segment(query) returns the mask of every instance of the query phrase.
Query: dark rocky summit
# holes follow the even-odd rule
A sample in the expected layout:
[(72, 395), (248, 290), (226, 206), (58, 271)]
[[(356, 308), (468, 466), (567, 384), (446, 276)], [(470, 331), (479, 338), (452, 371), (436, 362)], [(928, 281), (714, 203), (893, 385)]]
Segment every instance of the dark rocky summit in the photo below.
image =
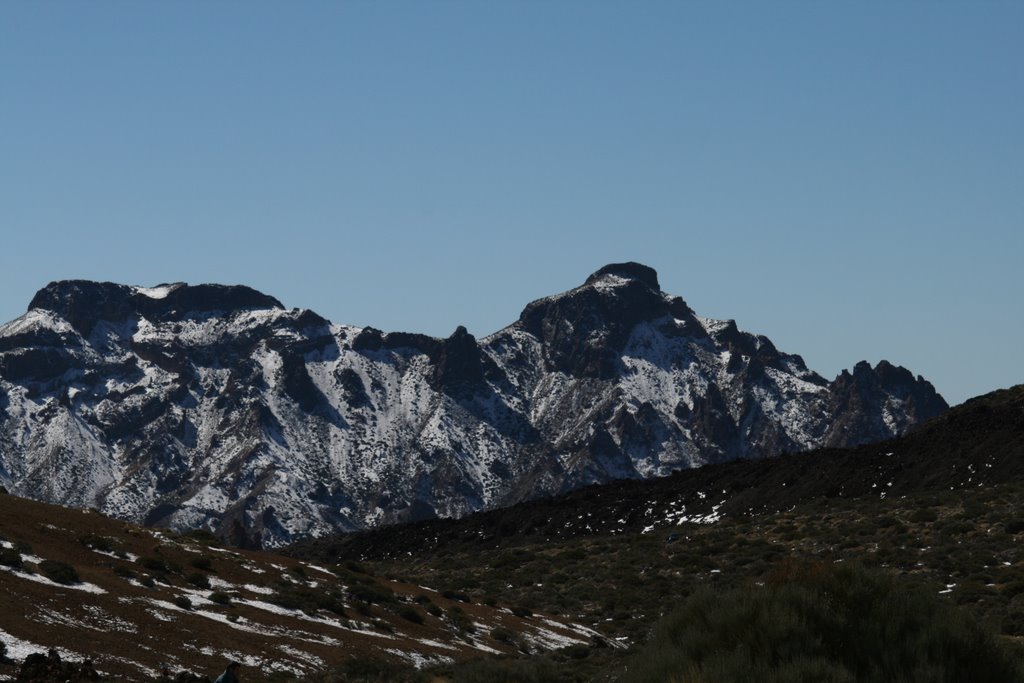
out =
[(883, 360), (873, 368), (863, 361), (831, 382), (807, 369), (801, 357), (781, 352), (765, 337), (744, 332), (733, 322), (699, 318), (681, 298), (661, 293), (655, 270), (634, 262), (602, 267), (576, 289), (530, 303), (512, 325), (479, 340), (461, 326), (448, 339), (332, 324), (309, 310), (285, 309), (278, 300), (245, 286), (172, 284), (149, 288), (82, 281), (52, 282), (33, 297), (28, 313), (0, 328), (0, 483), (19, 495), (102, 510), (120, 517), (176, 527), (203, 527), (249, 545), (286, 543), (296, 538), (433, 516), (450, 517), (614, 479), (644, 479), (714, 462), (775, 456), (822, 446), (848, 446), (899, 435), (948, 408), (929, 382)]

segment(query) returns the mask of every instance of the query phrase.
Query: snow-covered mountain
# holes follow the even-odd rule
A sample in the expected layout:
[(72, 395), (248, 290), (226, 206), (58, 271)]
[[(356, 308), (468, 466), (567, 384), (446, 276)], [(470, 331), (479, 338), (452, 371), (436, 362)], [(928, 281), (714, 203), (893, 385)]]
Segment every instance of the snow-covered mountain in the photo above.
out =
[(615, 478), (654, 477), (720, 460), (770, 456), (826, 445), (852, 445), (896, 435), (949, 407), (928, 382), (884, 361), (873, 368), (863, 361), (831, 382), (808, 370), (800, 357), (779, 352), (767, 338), (740, 331), (734, 322), (700, 318), (679, 298), (661, 293), (655, 271), (637, 263), (606, 265), (573, 290), (530, 303), (515, 323), (479, 341), (460, 326), (448, 339), (332, 324), (310, 310), (286, 309), (275, 299), (244, 286), (172, 284), (149, 288), (83, 281), (55, 281), (36, 294), (26, 314), (0, 328), (0, 483), (17, 495), (100, 510), (126, 519), (176, 528), (207, 527), (235, 543), (277, 545), (303, 537), (433, 516), (450, 517)]

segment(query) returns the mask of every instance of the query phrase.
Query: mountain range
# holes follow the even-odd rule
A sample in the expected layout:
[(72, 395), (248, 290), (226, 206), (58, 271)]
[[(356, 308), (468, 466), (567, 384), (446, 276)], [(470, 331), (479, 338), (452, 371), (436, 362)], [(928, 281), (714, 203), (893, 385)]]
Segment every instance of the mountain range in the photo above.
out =
[(888, 362), (859, 363), (830, 382), (807, 368), (800, 356), (780, 352), (766, 337), (741, 331), (734, 322), (698, 317), (681, 298), (662, 293), (655, 270), (634, 262), (601, 267), (576, 289), (533, 302), (506, 328), (479, 340), (461, 326), (447, 338), (334, 324), (310, 310), (285, 308), (277, 299), (245, 286), (167, 284), (150, 288), (86, 281), (58, 281), (37, 292), (25, 315), (0, 327), (0, 483), (16, 495), (85, 508), (142, 523), (179, 529), (204, 528), (239, 546), (276, 546), (305, 538), (411, 520), (453, 517), (611, 480), (662, 477), (678, 470), (738, 459), (757, 459), (821, 447), (851, 446), (896, 436), (949, 408), (928, 381)]
[(425, 520), (298, 542), (284, 549), (284, 553), (306, 560), (333, 562), (341, 558), (388, 560), (425, 557), (444, 552), (474, 552), (483, 555), (521, 545), (561, 543), (575, 539), (635, 534), (673, 537), (680, 528), (711, 524), (721, 520), (762, 520), (803, 506), (838, 511), (858, 500), (865, 507), (875, 500), (880, 509), (890, 502), (937, 493), (947, 494), (954, 503), (975, 489), (997, 490), (998, 486), (1024, 483), (1024, 384), (968, 400), (902, 436), (852, 448), (826, 448), (779, 458), (720, 463), (651, 480), (622, 480), (454, 519)]

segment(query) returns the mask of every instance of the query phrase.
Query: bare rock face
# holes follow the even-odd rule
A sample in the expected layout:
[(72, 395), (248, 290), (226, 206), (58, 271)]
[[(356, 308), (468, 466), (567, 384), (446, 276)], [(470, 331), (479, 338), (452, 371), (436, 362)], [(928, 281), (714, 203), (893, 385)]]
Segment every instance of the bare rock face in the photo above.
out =
[(828, 445), (851, 445), (898, 435), (948, 408), (928, 382), (884, 361), (873, 368), (862, 362), (830, 383), (764, 337), (741, 331), (735, 322), (700, 318), (679, 298), (660, 292), (656, 271), (634, 262), (602, 267), (576, 289), (530, 303), (515, 323), (480, 340), (460, 326), (448, 339), (335, 325), (308, 310), (286, 309), (274, 298), (243, 286), (171, 284), (148, 288), (81, 281), (53, 282), (35, 295), (25, 316), (0, 327), (0, 483), (17, 495), (100, 510), (123, 518), (179, 528), (205, 527), (237, 543), (259, 546), (411, 519), (450, 517), (613, 479), (655, 477), (713, 462), (766, 457)]

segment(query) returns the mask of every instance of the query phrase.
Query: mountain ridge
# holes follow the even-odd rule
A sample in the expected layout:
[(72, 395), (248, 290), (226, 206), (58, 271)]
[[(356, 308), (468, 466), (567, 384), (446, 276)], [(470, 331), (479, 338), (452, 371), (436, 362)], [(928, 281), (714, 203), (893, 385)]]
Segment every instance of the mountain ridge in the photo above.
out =
[(52, 282), (35, 295), (25, 316), (0, 327), (0, 482), (20, 495), (101, 510), (127, 519), (177, 528), (203, 527), (241, 545), (278, 545), (304, 537), (418, 518), (451, 517), (612, 479), (662, 476), (674, 470), (739, 458), (766, 457), (820, 446), (851, 445), (899, 434), (948, 407), (929, 382), (889, 363), (860, 363), (831, 383), (808, 369), (800, 356), (780, 352), (766, 337), (741, 331), (735, 322), (700, 318), (679, 298), (660, 291), (656, 271), (639, 263), (603, 266), (574, 289), (530, 302), (513, 324), (478, 340), (461, 325), (447, 338), (334, 324), (310, 310), (284, 308), (277, 299), (244, 286), (170, 284), (149, 288), (82, 281)]
[(483, 552), (523, 544), (632, 533), (671, 534), (681, 523), (710, 523), (721, 518), (779, 513), (800, 505), (872, 497), (882, 500), (935, 491), (950, 491), (1024, 481), (1024, 384), (975, 397), (896, 439), (845, 449), (830, 448), (773, 459), (719, 463), (653, 480), (616, 481), (587, 487), (564, 494), (471, 515), (457, 520), (427, 520), (320, 539), (301, 541), (283, 550), (287, 554), (307, 560), (335, 561), (339, 558), (379, 560), (466, 549)]

